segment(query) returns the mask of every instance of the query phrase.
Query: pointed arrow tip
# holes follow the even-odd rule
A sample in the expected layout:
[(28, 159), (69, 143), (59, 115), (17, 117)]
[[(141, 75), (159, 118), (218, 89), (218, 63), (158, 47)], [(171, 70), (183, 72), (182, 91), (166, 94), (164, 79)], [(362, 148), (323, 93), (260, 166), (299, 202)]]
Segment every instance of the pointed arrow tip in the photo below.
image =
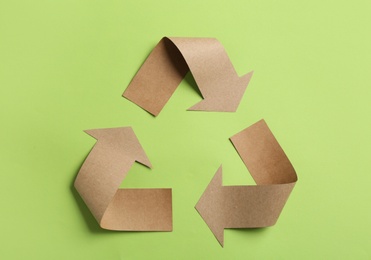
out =
[(218, 241), (223, 248), (224, 245), (224, 217), (223, 202), (222, 175), (222, 166), (220, 166), (213, 178), (202, 195), (195, 207)]
[(227, 112), (236, 112), (241, 100), (248, 85), (254, 72), (255, 71), (251, 71), (243, 76), (231, 81), (232, 85), (227, 87), (232, 87), (232, 90), (227, 93), (224, 91), (220, 91), (217, 95), (211, 96), (205, 96), (204, 99), (187, 109), (189, 111), (204, 111)]
[(241, 77), (240, 76), (240, 80), (242, 81), (242, 87), (243, 85), (245, 89), (246, 89), (254, 73), (254, 71), (250, 71), (250, 72), (246, 74)]
[(135, 161), (144, 165), (150, 168), (152, 168), (152, 165), (144, 150), (139, 141), (132, 127), (128, 127), (124, 128), (127, 133), (128, 138), (129, 138), (133, 148), (135, 147), (134, 151), (133, 149), (133, 154)]
[(199, 111), (220, 112), (235, 112), (237, 109), (238, 103), (237, 105), (233, 102), (229, 102), (229, 100), (219, 99), (217, 99), (209, 97), (202, 100), (186, 110), (191, 111)]
[(132, 128), (133, 127), (120, 127), (116, 128), (95, 129), (87, 130), (83, 131), (88, 134), (94, 138), (103, 142), (108, 142), (113, 144), (117, 144), (115, 147), (122, 151), (128, 150), (126, 153), (136, 161), (152, 169), (152, 165), (140, 143)]
[(102, 137), (100, 136), (102, 135), (100, 135), (103, 130), (104, 132), (104, 129), (87, 129), (89, 130), (84, 130), (84, 132), (97, 140)]
[(203, 111), (207, 110), (207, 105), (205, 99), (202, 100), (191, 107), (186, 110), (188, 111)]
[(148, 168), (152, 169), (153, 167), (147, 156), (144, 154), (144, 157), (140, 159), (136, 159), (136, 163), (137, 162), (143, 165), (148, 167)]

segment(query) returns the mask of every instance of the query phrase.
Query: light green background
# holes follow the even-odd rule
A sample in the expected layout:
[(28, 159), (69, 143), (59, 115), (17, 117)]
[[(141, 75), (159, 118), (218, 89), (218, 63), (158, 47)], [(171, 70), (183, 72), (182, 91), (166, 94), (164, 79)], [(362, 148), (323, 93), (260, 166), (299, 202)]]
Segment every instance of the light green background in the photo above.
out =
[[(53, 0), (12, 1), (0, 0), (0, 226), (0, 258), (9, 259), (371, 259), (371, 159), (371, 72), (370, 1), (211, 1), (189, 0), (185, 1)], [(88, 210), (72, 187), (77, 171), (96, 141), (81, 130), (132, 125), (154, 167), (152, 171), (136, 163), (122, 187), (173, 187), (173, 209), (174, 231), (169, 233), (110, 232), (101, 230)], [(219, 165), (224, 164), (224, 185), (242, 185), (254, 183), (228, 138), (261, 118), (265, 119), (296, 169), (299, 180), (275, 227), (255, 230), (225, 230), (225, 249), (221, 247), (194, 207)], [(255, 73), (236, 113), (187, 112), (186, 109), (201, 100), (191, 75), (183, 81), (160, 115), (155, 118), (120, 96), (148, 54), (162, 36), (215, 37), (224, 45), (239, 75), (253, 69)]]

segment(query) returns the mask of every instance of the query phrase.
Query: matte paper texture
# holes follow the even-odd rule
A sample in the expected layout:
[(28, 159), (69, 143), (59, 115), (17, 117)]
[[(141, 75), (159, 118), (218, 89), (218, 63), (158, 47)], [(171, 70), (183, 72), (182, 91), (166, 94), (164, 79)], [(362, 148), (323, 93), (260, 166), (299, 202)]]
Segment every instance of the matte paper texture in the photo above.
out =
[[(370, 259), (371, 215), (371, 173), (371, 106), (370, 68), (371, 54), (371, 1), (362, 0), (346, 1), (278, 1), (218, 0), (156, 1), (118, 0), (90, 1), (0, 0), (0, 221), (0, 259), (63, 260), (98, 259), (174, 259), (178, 260), (201, 259), (279, 259), (290, 260), (337, 259)], [(173, 232), (114, 232), (102, 229), (74, 186), (75, 177), (97, 141), (81, 130), (87, 129), (112, 128), (131, 125), (153, 167), (149, 168), (139, 163), (134, 163), (120, 185), (121, 189), (147, 189), (172, 188)], [(253, 229), (224, 229), (224, 249), (220, 246), (207, 224), (194, 208), (221, 164), (223, 168), (223, 186), (252, 186), (256, 183), (228, 138), (261, 119), (265, 120), (297, 172), (299, 179), (274, 227)], [(219, 113), (185, 110), (203, 100), (197, 83), (189, 71), (156, 117), (121, 95), (164, 35), (179, 37), (214, 37), (222, 44), (238, 76), (255, 71), (235, 113)]]
[(171, 189), (119, 189), (120, 184), (134, 163), (136, 161), (150, 167), (152, 166), (133, 131), (130, 127), (119, 128), (87, 130), (87, 133), (97, 139), (97, 143), (89, 154), (81, 168), (77, 176), (74, 184), (77, 190), (102, 228), (113, 230), (140, 231), (172, 231), (172, 204)]
[(177, 87), (183, 79), (188, 71), (190, 70), (204, 99), (196, 105), (192, 106), (189, 110), (195, 110), (232, 112), (236, 111), (241, 99), (253, 73), (252, 71), (241, 77), (238, 76), (229, 58), (220, 42), (213, 38), (186, 38), (164, 37), (156, 46), (137, 73), (123, 94), (123, 96), (140, 106), (156, 117), (170, 98)]
[(271, 226), (275, 224), (297, 180), (295, 171), (287, 157), (263, 119), (230, 138), (237, 151), (256, 182), (257, 186), (222, 186), (222, 167), (220, 167), (197, 204), (196, 208), (207, 224), (221, 245), (224, 246), (224, 228), (258, 228)]

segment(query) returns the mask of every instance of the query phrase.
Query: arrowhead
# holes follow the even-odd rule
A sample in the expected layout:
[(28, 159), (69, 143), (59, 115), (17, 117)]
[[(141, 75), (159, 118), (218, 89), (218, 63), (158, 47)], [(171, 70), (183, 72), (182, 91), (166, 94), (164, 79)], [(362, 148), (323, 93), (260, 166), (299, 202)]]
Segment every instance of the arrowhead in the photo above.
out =
[(250, 81), (254, 71), (252, 71), (237, 79), (237, 83), (233, 84), (234, 79), (230, 80), (231, 85), (227, 86), (223, 85), (221, 88), (217, 88), (213, 89), (213, 94), (208, 96), (205, 95), (204, 99), (199, 102), (186, 110), (197, 111), (204, 111), (227, 112), (235, 112), (239, 105), (245, 91)]
[(124, 153), (134, 160), (152, 169), (152, 165), (150, 162), (143, 149), (132, 128), (130, 127), (120, 127), (118, 128), (95, 129), (89, 130), (85, 130), (86, 133), (98, 140), (98, 143), (109, 143), (113, 147), (118, 150)]
[(223, 248), (224, 245), (224, 225), (225, 221), (224, 214), (224, 196), (222, 186), (222, 166), (220, 166), (213, 178), (199, 200), (195, 207), (196, 209), (209, 227)]

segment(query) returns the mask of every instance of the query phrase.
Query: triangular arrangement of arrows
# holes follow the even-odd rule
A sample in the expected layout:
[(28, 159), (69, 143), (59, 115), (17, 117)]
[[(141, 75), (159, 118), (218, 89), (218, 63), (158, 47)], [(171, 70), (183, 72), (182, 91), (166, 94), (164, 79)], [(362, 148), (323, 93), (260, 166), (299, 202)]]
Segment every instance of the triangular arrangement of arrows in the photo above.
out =
[(213, 38), (189, 38), (163, 37), (147, 58), (122, 95), (155, 116), (157, 116), (170, 98), (177, 87), (183, 79), (188, 71), (190, 70), (204, 99), (202, 101), (187, 110), (219, 111), (220, 112), (235, 112), (241, 100), (247, 86), (254, 72), (250, 72), (241, 77), (238, 76), (228, 56), (220, 42)]
[(233, 144), (257, 185), (255, 186), (222, 186), (222, 167), (220, 167), (200, 199), (197, 204), (196, 208), (215, 236), (221, 245), (224, 246), (224, 228), (255, 228), (271, 226), (275, 224), (297, 180), (297, 176), (293, 167), (282, 149), (268, 127), (263, 119), (230, 138)]
[[(151, 231), (172, 231), (172, 198), (171, 189), (119, 189), (120, 184), (136, 161), (151, 168), (151, 164), (131, 127), (88, 130), (88, 134), (98, 140), (82, 166), (75, 180), (75, 187), (102, 228), (112, 230)], [(253, 228), (270, 226), (275, 224), (297, 180), (295, 170), (265, 122), (261, 120), (230, 138), (234, 146), (257, 184), (253, 186), (222, 186), (222, 167), (220, 167), (195, 207), (222, 246), (224, 246), (224, 228)], [(152, 51), (122, 95), (155, 116), (159, 114), (189, 70), (192, 74), (204, 99), (188, 110), (195, 110), (234, 112), (237, 108), (253, 73), (251, 72), (239, 78), (222, 45), (215, 38), (172, 38), (164, 37)]]

